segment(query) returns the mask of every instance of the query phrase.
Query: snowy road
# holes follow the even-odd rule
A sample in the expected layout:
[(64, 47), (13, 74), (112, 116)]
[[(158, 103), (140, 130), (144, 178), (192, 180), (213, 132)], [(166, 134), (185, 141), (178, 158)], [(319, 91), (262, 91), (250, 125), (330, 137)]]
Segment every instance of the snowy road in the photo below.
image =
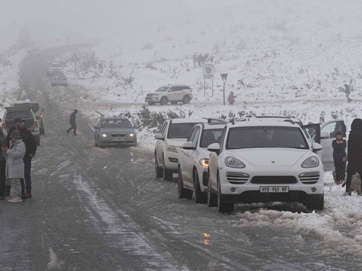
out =
[[(362, 227), (360, 215), (355, 215), (346, 207), (345, 213), (339, 213), (334, 205), (344, 199), (332, 204), (331, 196), (338, 192), (326, 185), (326, 192), (330, 190), (326, 210), (319, 213), (308, 213), (302, 205), (237, 205), (233, 215), (220, 214), (214, 209), (185, 200), (178, 200), (176, 178), (172, 183), (154, 178), (153, 153), (140, 147), (99, 149), (94, 146), (93, 135), (86, 118), (80, 114), (78, 118), (79, 136), (67, 136), (65, 131), (68, 127), (69, 114), (79, 106), (79, 94), (74, 87), (50, 87), (42, 65), (57, 51), (50, 51), (39, 58), (27, 58), (20, 74), (33, 98), (42, 102), (45, 109), (45, 135), (33, 161), (33, 197), (18, 205), (0, 201), (0, 217), (1, 239), (0, 254), (1, 270), (213, 270), (334, 270), (362, 270)], [(314, 226), (305, 222), (315, 220)], [(354, 198), (356, 205), (361, 204)]]

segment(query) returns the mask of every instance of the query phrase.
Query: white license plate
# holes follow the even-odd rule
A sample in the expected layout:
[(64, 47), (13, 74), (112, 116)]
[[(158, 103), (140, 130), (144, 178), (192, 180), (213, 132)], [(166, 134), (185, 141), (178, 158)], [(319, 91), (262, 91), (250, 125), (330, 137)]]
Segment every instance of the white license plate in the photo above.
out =
[(289, 191), (289, 187), (285, 186), (261, 186), (260, 188), (260, 192), (263, 193), (288, 193)]
[(112, 142), (121, 142), (125, 140), (121, 138), (116, 138), (112, 140), (114, 141)]

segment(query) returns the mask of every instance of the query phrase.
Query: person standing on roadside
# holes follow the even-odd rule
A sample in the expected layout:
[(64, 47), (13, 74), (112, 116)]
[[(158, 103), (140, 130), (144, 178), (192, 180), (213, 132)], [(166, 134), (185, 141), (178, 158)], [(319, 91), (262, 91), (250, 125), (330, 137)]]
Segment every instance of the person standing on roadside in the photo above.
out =
[(78, 111), (76, 108), (70, 116), (69, 122), (71, 126), (67, 131), (66, 131), (68, 135), (71, 130), (73, 130), (74, 135), (77, 135), (76, 130), (76, 115), (78, 112)]
[[(1, 148), (0, 149), (0, 200), (4, 200), (5, 199), (5, 195), (6, 179), (5, 172), (6, 160)], [(0, 143), (1, 147), (2, 147), (6, 145), (4, 143), (5, 141), (5, 136), (1, 127), (0, 128)]]
[(342, 131), (337, 131), (335, 135), (336, 136), (335, 140), (332, 141), (333, 153), (333, 157), (335, 169), (335, 182), (336, 184), (340, 184), (345, 182), (345, 177), (346, 159), (347, 161), (346, 154), (346, 142), (343, 138), (343, 134)]
[(348, 139), (347, 156), (347, 162), (348, 160), (347, 169), (346, 190), (344, 195), (351, 195), (350, 189), (352, 176), (357, 173), (362, 174), (362, 120), (359, 118), (357, 118), (352, 121), (351, 128)]
[(5, 144), (2, 148), (3, 154), (6, 159), (6, 181), (8, 185), (11, 185), (12, 189), (12, 196), (7, 201), (14, 203), (22, 202), (21, 191), (21, 184), (20, 180), (24, 177), (24, 161), (23, 159), (26, 151), (26, 147), (24, 143), (21, 138), (20, 131), (14, 130), (10, 135), (11, 142), (9, 149)]
[[(26, 128), (24, 126), (23, 122), (21, 118), (14, 118), (14, 125), (9, 131), (8, 135), (6, 139), (6, 145), (9, 149), (10, 145), (10, 136), (13, 131), (18, 131), (25, 145), (26, 149), (25, 154), (23, 158), (24, 166), (24, 178), (20, 178), (21, 186), (21, 195), (22, 199), (28, 198), (32, 198), (32, 194), (31, 165), (32, 159), (35, 155), (37, 148), (37, 144), (34, 137), (30, 131)], [(7, 186), (7, 194), (11, 187)], [(25, 178), (25, 184), (23, 183)]]

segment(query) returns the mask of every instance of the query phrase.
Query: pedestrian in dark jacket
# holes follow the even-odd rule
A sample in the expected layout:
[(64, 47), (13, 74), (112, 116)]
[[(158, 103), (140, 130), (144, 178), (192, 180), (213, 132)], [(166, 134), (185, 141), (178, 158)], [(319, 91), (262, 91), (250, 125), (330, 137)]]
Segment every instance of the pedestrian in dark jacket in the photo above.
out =
[(345, 194), (350, 196), (350, 188), (352, 176), (353, 175), (358, 172), (358, 173), (362, 174), (362, 121), (359, 117), (353, 120), (351, 126), (351, 130), (349, 134), (348, 143), (347, 159), (348, 161), (347, 169), (346, 190)]
[[(24, 165), (24, 169), (25, 185), (24, 182), (24, 178), (20, 178), (21, 186), (21, 195), (22, 199), (28, 198), (32, 198), (32, 190), (31, 169), (31, 165), (32, 159), (35, 155), (37, 148), (37, 144), (34, 137), (30, 131), (25, 127), (21, 118), (14, 118), (14, 126), (9, 130), (8, 135), (6, 139), (6, 145), (9, 149), (10, 145), (10, 136), (14, 130), (19, 131), (19, 132), (24, 143), (26, 147), (26, 151), (23, 159)], [(6, 193), (9, 194), (11, 186), (6, 186)]]
[(337, 131), (336, 134), (336, 139), (332, 141), (333, 152), (333, 156), (335, 169), (335, 180), (336, 184), (340, 184), (345, 182), (345, 177), (346, 159), (347, 161), (346, 154), (346, 142), (343, 138), (343, 134), (341, 131)]
[(68, 135), (70, 131), (73, 130), (74, 135), (77, 135), (76, 130), (77, 126), (76, 128), (76, 115), (78, 112), (78, 111), (76, 108), (70, 116), (69, 122), (71, 126), (71, 127), (66, 131)]
[(1, 144), (0, 151), (0, 200), (4, 200), (5, 198), (5, 192), (6, 182), (5, 170), (6, 162), (5, 157), (3, 154), (2, 147), (5, 146), (5, 136), (1, 127), (0, 128), (0, 146)]

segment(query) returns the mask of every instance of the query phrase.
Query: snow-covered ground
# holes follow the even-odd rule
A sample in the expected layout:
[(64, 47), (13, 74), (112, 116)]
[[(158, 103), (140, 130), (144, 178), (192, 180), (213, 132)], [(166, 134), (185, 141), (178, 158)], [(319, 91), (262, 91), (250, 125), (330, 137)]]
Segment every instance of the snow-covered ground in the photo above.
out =
[[(81, 97), (79, 106), (83, 115), (89, 117), (90, 123), (95, 123), (100, 115), (117, 115), (130, 112), (133, 116), (140, 111), (146, 94), (163, 85), (181, 83), (190, 85), (193, 89), (194, 98), (190, 105), (147, 106), (151, 112), (175, 112), (194, 117), (216, 117), (238, 115), (241, 111), (272, 115), (293, 115), (305, 122), (319, 122), (321, 113), (325, 112), (325, 121), (338, 117), (344, 119), (348, 128), (353, 118), (361, 116), (362, 86), (362, 60), (360, 53), (362, 17), (358, 14), (362, 8), (361, 1), (351, 1), (344, 3), (337, 1), (249, 1), (230, 1), (226, 5), (224, 1), (200, 1), (204, 5), (187, 1), (177, 4), (173, 0), (171, 5), (180, 5), (180, 12), (166, 12), (156, 20), (150, 20), (148, 25), (130, 27), (119, 38), (113, 37), (86, 51), (66, 54), (60, 58), (65, 64), (65, 71), (71, 87), (82, 86), (86, 94)], [(297, 241), (303, 242), (303, 233), (311, 233), (323, 238), (321, 246), (335, 244), (335, 250), (325, 252), (336, 257), (341, 250), (351, 256), (362, 257), (362, 199), (354, 194), (350, 197), (341, 197), (345, 189), (334, 184), (331, 172), (325, 174), (325, 210), (317, 213), (294, 213), (286, 211), (261, 210), (257, 212), (238, 213), (235, 227), (254, 226), (286, 227), (296, 231)], [(202, 69), (194, 66), (193, 55), (207, 53), (213, 56), (216, 72), (214, 80), (214, 94), (211, 90), (211, 81), (207, 80), (204, 95)], [(13, 65), (7, 68), (1, 67), (0, 81), (2, 97), (17, 88), (16, 62), (20, 59), (20, 54), (11, 58)], [(155, 142), (153, 134), (157, 128), (138, 131), (139, 147), (153, 149)], [(226, 85), (226, 97), (232, 89), (238, 97), (235, 105), (223, 105), (223, 84), (219, 73), (229, 73)], [(353, 83), (352, 102), (348, 104), (344, 93), (338, 89), (349, 83)], [(164, 3), (166, 11), (171, 7)], [(142, 35), (138, 29), (143, 29)], [(86, 65), (86, 60), (92, 61)]]

